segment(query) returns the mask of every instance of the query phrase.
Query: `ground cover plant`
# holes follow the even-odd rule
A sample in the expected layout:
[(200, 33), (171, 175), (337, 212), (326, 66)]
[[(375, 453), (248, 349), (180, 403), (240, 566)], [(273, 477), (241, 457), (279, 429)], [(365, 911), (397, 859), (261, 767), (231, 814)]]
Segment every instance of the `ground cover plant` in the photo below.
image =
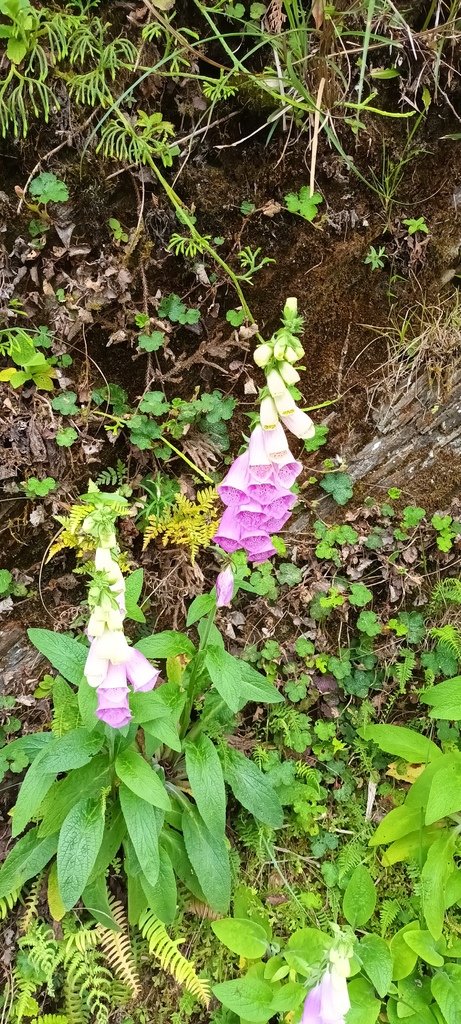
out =
[(460, 501), (459, 139), (461, 6), (455, 0), (241, 3), (158, 0), (140, 2), (0, 0), (0, 487), (0, 902), (1, 1024), (207, 1024), (458, 1024), (461, 1004), (460, 882), (461, 658)]

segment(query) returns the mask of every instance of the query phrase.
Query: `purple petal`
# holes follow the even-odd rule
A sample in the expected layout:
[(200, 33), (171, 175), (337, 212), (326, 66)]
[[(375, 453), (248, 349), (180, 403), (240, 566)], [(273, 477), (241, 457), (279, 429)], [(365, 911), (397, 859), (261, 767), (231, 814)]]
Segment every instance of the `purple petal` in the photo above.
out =
[(266, 483), (250, 483), (247, 489), (249, 500), (254, 500), (262, 505), (266, 505), (278, 499), (281, 495), (281, 488), (274, 483), (268, 482)]
[(107, 674), (109, 663), (107, 659), (101, 657), (98, 653), (97, 641), (93, 638), (87, 657), (84, 670), (84, 674), (89, 685), (95, 688), (101, 685)]
[(279, 517), (284, 515), (294, 507), (297, 499), (296, 495), (289, 493), (288, 494), (282, 495), (268, 505), (265, 506), (265, 510), (270, 517)]
[(282, 486), (290, 488), (293, 484), (303, 468), (301, 463), (291, 459), (285, 463), (277, 465), (275, 473), (276, 479)]
[(113, 688), (100, 687), (97, 694), (98, 698), (98, 710), (121, 709), (128, 710), (128, 686)]
[(274, 428), (264, 430), (264, 446), (268, 457), (272, 463), (277, 463), (291, 461), (292, 457), (286, 436), (280, 421)]
[(243, 530), (257, 530), (262, 527), (264, 528), (267, 519), (266, 508), (255, 502), (249, 502), (240, 508), (237, 514), (237, 519)]
[(222, 482), (217, 489), (222, 501), (226, 505), (234, 505), (246, 501), (246, 492), (248, 477), (249, 456), (247, 451), (241, 455), (235, 460)]
[(257, 554), (249, 554), (249, 559), (255, 564), (259, 564), (264, 562), (268, 560), (276, 554), (276, 549), (271, 545), (264, 551), (262, 551)]
[(308, 994), (304, 1004), (303, 1011), (300, 1024), (323, 1024), (320, 1010), (321, 1008), (321, 1000), (320, 985), (316, 985)]
[(130, 710), (126, 711), (122, 709), (103, 709), (95, 711), (98, 718), (113, 728), (117, 729), (122, 728), (130, 722), (132, 717)]
[(153, 668), (145, 656), (139, 650), (131, 649), (129, 658), (126, 664), (126, 672), (128, 680), (131, 684), (135, 692), (146, 692), (152, 690), (156, 684), (160, 674), (159, 670)]
[(267, 454), (265, 447), (264, 432), (259, 425), (254, 428), (250, 438), (248, 453), (249, 455), (249, 475), (252, 481), (264, 482), (270, 480), (272, 475), (272, 468), (271, 461)]
[(234, 508), (228, 508), (223, 514), (217, 531), (213, 538), (214, 542), (227, 552), (232, 552), (238, 550), (241, 546), (241, 528)]

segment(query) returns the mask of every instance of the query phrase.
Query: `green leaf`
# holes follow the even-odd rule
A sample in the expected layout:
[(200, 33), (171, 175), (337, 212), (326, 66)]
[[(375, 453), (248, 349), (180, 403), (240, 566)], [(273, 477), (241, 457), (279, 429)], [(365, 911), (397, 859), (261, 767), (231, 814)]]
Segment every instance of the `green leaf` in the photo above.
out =
[(311, 195), (308, 186), (302, 186), (297, 193), (289, 193), (285, 195), (285, 203), (288, 211), (299, 215), (304, 219), (310, 222), (314, 220), (318, 213), (318, 207), (323, 201), (323, 197), (318, 192)]
[(444, 765), (440, 770), (435, 773), (429, 792), (425, 818), (426, 826), (445, 817), (461, 810), (461, 758), (454, 753), (448, 764)]
[(158, 838), (162, 820), (162, 816), (160, 812), (131, 791), (126, 785), (122, 784), (119, 789), (119, 797), (129, 836), (133, 845), (138, 861), (147, 880), (154, 887), (158, 879), (160, 866)]
[(420, 696), (421, 702), (430, 705), (432, 709), (429, 713), (432, 718), (457, 721), (461, 719), (461, 676), (457, 676), (446, 680), (436, 686), (430, 687), (423, 691)]
[(155, 886), (151, 886), (143, 874), (140, 878), (140, 883), (146, 897), (148, 906), (165, 925), (173, 923), (177, 909), (177, 892), (175, 875), (171, 861), (165, 849), (160, 844), (159, 851), (160, 863), (158, 880)]
[(456, 833), (454, 829), (443, 831), (430, 848), (421, 873), (422, 889), (422, 907), (427, 927), (435, 940), (440, 939), (443, 928), (445, 909), (445, 890), (448, 879), (454, 868), (453, 856), (456, 842)]
[(411, 808), (406, 803), (395, 808), (388, 813), (380, 823), (377, 830), (369, 842), (371, 846), (390, 843), (395, 841), (415, 831), (422, 824), (423, 818), (423, 814), (421, 808)]
[(369, 934), (364, 936), (360, 941), (357, 952), (367, 975), (381, 998), (388, 994), (391, 985), (393, 969), (393, 959), (387, 942), (382, 938), (373, 934)]
[(108, 896), (108, 891), (106, 879), (104, 873), (98, 875), (96, 879), (88, 884), (85, 888), (82, 894), (82, 901), (85, 907), (91, 914), (95, 921), (107, 928), (115, 932), (121, 932), (122, 930), (113, 916)]
[(66, 427), (58, 430), (55, 439), (58, 446), (63, 447), (71, 447), (77, 438), (78, 434), (77, 430), (72, 427)]
[(421, 735), (413, 730), (400, 726), (381, 724), (372, 724), (359, 729), (359, 735), (366, 740), (371, 740), (377, 744), (381, 750), (403, 759), (412, 764), (420, 764), (432, 761), (441, 756), (442, 750), (430, 739)]
[(349, 586), (349, 600), (350, 604), (356, 607), (363, 607), (373, 599), (373, 595), (370, 589), (361, 583), (351, 583)]
[(254, 762), (250, 761), (247, 757), (237, 750), (227, 747), (223, 753), (224, 778), (230, 787), (236, 799), (257, 819), (274, 828), (281, 827), (283, 823), (283, 811), (278, 797), (268, 777), (264, 775)]
[(220, 941), (233, 952), (246, 959), (258, 959), (264, 956), (268, 948), (267, 936), (263, 928), (256, 922), (250, 919), (224, 918), (217, 921), (212, 922), (212, 929)]
[(353, 496), (353, 486), (350, 476), (345, 472), (329, 472), (320, 482), (321, 488), (328, 494), (330, 494), (334, 501), (341, 506), (345, 505)]
[(374, 1024), (378, 1019), (381, 1007), (381, 1002), (375, 998), (372, 986), (363, 978), (353, 978), (348, 985), (349, 995), (351, 1003), (351, 1008), (346, 1015), (345, 1020), (346, 1024)]
[(32, 643), (62, 675), (67, 680), (76, 685), (80, 683), (89, 649), (72, 638), (46, 629), (31, 628), (27, 630), (29, 639)]
[(15, 805), (11, 813), (12, 817), (12, 834), (13, 838), (19, 835), (30, 821), (37, 813), (43, 800), (55, 780), (55, 773), (45, 773), (37, 758), (28, 770), (25, 776)]
[(201, 902), (207, 902), (199, 884), (198, 879), (187, 854), (183, 837), (180, 833), (172, 829), (164, 828), (162, 832), (161, 840), (171, 860), (175, 873), (184, 885), (192, 894), (197, 899)]
[(382, 626), (377, 616), (373, 611), (368, 610), (360, 612), (357, 621), (357, 627), (359, 631), (372, 638), (380, 634), (382, 630)]
[(14, 37), (10, 37), (7, 46), (6, 55), (11, 62), (17, 65), (21, 63), (27, 52), (27, 43), (23, 40)]
[(154, 331), (149, 334), (140, 334), (138, 338), (138, 347), (142, 350), (148, 352), (157, 352), (163, 345), (165, 337), (164, 333), (160, 331)]
[(195, 647), (188, 638), (183, 634), (172, 630), (163, 632), (141, 639), (135, 646), (139, 650), (148, 658), (152, 660), (171, 657), (180, 654), (185, 654), (189, 657), (193, 656), (195, 652)]
[(272, 1003), (274, 992), (273, 986), (268, 982), (248, 974), (246, 976), (215, 985), (212, 990), (217, 999), (228, 1009), (240, 1017), (241, 1021), (253, 1024), (266, 1024), (274, 1014)]
[(5, 595), (9, 589), (13, 579), (12, 574), (8, 570), (4, 569), (0, 569), (0, 596)]
[(103, 839), (104, 827), (104, 805), (102, 799), (84, 798), (72, 807), (60, 830), (57, 853), (57, 866), (59, 890), (65, 910), (70, 910), (77, 902), (85, 889)]
[(46, 204), (49, 202), (59, 203), (66, 202), (69, 198), (69, 193), (66, 184), (53, 173), (49, 172), (43, 172), (32, 180), (29, 186), (29, 193), (41, 203)]
[(185, 845), (188, 856), (207, 901), (213, 909), (221, 913), (225, 913), (229, 907), (231, 888), (231, 879), (228, 849), (226, 840), (223, 835), (217, 835), (209, 831), (194, 807), (193, 809), (183, 811), (182, 824)]
[(186, 769), (193, 796), (195, 800), (200, 815), (210, 832), (225, 833), (226, 813), (226, 797), (222, 767), (218, 754), (211, 740), (202, 732), (195, 740), (186, 741), (184, 745), (186, 761)]
[(77, 768), (66, 776), (53, 783), (40, 808), (40, 814), (43, 820), (39, 826), (40, 840), (46, 836), (52, 836), (57, 832), (73, 806), (81, 800), (84, 793), (86, 797), (95, 797), (99, 794), (103, 787), (111, 785), (111, 775), (108, 754), (99, 754), (81, 768)]
[(138, 603), (142, 591), (144, 572), (142, 568), (138, 568), (128, 576), (125, 582), (125, 594), (126, 612), (127, 618), (137, 622), (145, 622), (145, 616)]
[(0, 869), (0, 899), (6, 897), (23, 886), (25, 882), (39, 874), (53, 856), (57, 848), (57, 837), (49, 836), (43, 839), (38, 839), (38, 830), (33, 828), (17, 842), (6, 858)]
[(216, 595), (212, 592), (206, 594), (198, 595), (191, 603), (188, 609), (186, 625), (188, 627), (207, 615), (216, 605)]
[(459, 1024), (459, 1011), (461, 1003), (461, 966), (455, 965), (447, 964), (444, 971), (438, 972), (433, 978), (431, 984), (431, 990), (434, 998), (443, 1015), (446, 1024)]
[(79, 410), (78, 406), (76, 404), (77, 394), (71, 391), (63, 391), (51, 400), (51, 405), (54, 410), (64, 415), (73, 415), (78, 414)]
[(418, 921), (408, 923), (394, 935), (390, 941), (390, 950), (393, 957), (393, 980), (396, 981), (406, 978), (411, 974), (417, 962), (418, 954), (412, 950), (406, 940), (405, 936), (411, 932), (413, 933), (419, 931), (420, 927)]
[(150, 414), (155, 417), (160, 417), (170, 410), (170, 403), (165, 400), (164, 392), (160, 391), (148, 391), (141, 401), (139, 407), (141, 412)]
[(443, 966), (445, 960), (436, 949), (436, 941), (432, 936), (429, 931), (423, 930), (411, 930), (405, 933), (403, 937), (405, 942), (411, 950), (427, 963), (435, 967)]
[(119, 851), (126, 834), (126, 826), (120, 806), (116, 805), (114, 808), (110, 806), (108, 816), (108, 824), (105, 829), (102, 842), (93, 868), (89, 878), (89, 884), (93, 883), (100, 875), (105, 873)]
[(355, 929), (361, 927), (372, 917), (376, 904), (376, 888), (368, 870), (365, 866), (359, 865), (352, 874), (343, 896), (343, 914), (350, 925)]
[(267, 679), (248, 664), (232, 656), (223, 648), (213, 645), (206, 648), (205, 665), (214, 686), (233, 712), (240, 710), (249, 701), (260, 703), (278, 703), (283, 701), (283, 697)]
[(226, 312), (226, 319), (232, 326), (237, 328), (241, 326), (245, 320), (246, 316), (244, 309), (231, 309)]
[(171, 810), (171, 803), (163, 783), (153, 768), (149, 766), (141, 754), (132, 749), (128, 748), (118, 755), (115, 762), (115, 768), (117, 775), (128, 788), (141, 799), (166, 811)]
[(309, 979), (312, 975), (312, 969), (321, 967), (332, 944), (332, 939), (317, 928), (303, 928), (291, 935), (284, 952), (284, 957), (289, 966), (305, 977)]

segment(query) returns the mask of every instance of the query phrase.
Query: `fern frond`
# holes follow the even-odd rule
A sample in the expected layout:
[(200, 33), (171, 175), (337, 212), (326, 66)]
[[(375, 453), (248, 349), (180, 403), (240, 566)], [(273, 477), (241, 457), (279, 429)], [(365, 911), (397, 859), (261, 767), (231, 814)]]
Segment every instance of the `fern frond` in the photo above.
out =
[(461, 605), (461, 579), (448, 577), (439, 581), (434, 587), (431, 594), (430, 607), (431, 611), (438, 611), (443, 606), (451, 604)]
[(397, 899), (385, 898), (382, 903), (379, 911), (381, 931), (381, 936), (385, 937), (394, 922), (397, 918), (402, 909), (401, 905)]
[(360, 836), (352, 840), (343, 847), (339, 852), (337, 860), (339, 882), (346, 877), (362, 863), (366, 850), (366, 845)]
[(67, 1015), (61, 1014), (56, 1014), (51, 1013), (37, 1016), (28, 1023), (30, 1024), (69, 1024), (69, 1020)]
[(64, 958), (66, 963), (71, 959), (75, 951), (84, 954), (87, 950), (97, 947), (99, 940), (99, 933), (97, 927), (89, 927), (81, 926), (78, 930), (67, 935), (65, 941), (65, 949)]
[(118, 932), (100, 925), (97, 929), (99, 936), (99, 942), (112, 969), (129, 988), (132, 997), (136, 997), (141, 989), (137, 970), (130, 941), (128, 926), (123, 906), (111, 896), (109, 902), (114, 919), (121, 930)]
[(217, 529), (219, 521), (218, 504), (218, 496), (215, 488), (209, 487), (199, 491), (195, 502), (190, 501), (186, 496), (181, 494), (177, 495), (175, 503), (171, 506), (160, 516), (150, 516), (144, 536), (143, 549), (151, 541), (162, 534), (162, 545), (170, 544), (188, 547), (193, 565), (200, 548), (208, 547)]
[(64, 958), (64, 947), (57, 941), (50, 926), (44, 922), (34, 923), (33, 928), (20, 938), (18, 944), (21, 949), (26, 949), (28, 959), (39, 975), (43, 976), (49, 995), (54, 996), (54, 982), (57, 968)]
[(188, 961), (178, 949), (179, 940), (173, 941), (168, 934), (162, 922), (148, 909), (142, 913), (139, 922), (139, 927), (143, 936), (148, 942), (149, 952), (157, 958), (163, 970), (168, 971), (180, 985), (184, 985), (186, 989), (208, 1008), (211, 996), (211, 990), (209, 982), (198, 977), (192, 962)]
[(96, 950), (88, 949), (82, 954), (77, 948), (72, 954), (67, 956), (65, 962), (67, 975), (66, 990), (66, 1006), (71, 1020), (72, 1006), (77, 1004), (77, 998), (81, 998), (83, 1019), (93, 1018), (96, 1024), (108, 1024), (111, 1005), (111, 996), (112, 976), (108, 969), (102, 965), (100, 955)]
[(25, 900), (25, 910), (21, 920), (20, 927), (21, 932), (25, 934), (30, 930), (34, 919), (37, 919), (39, 901), (43, 875), (42, 871), (32, 884)]
[(406, 685), (411, 679), (416, 662), (415, 652), (408, 648), (406, 648), (401, 650), (402, 660), (395, 663), (392, 667), (392, 673), (398, 683), (401, 690), (403, 690)]
[(4, 920), (12, 909), (19, 898), (21, 892), (21, 888), (18, 888), (5, 897), (0, 898), (0, 921)]
[(461, 633), (455, 626), (448, 624), (441, 627), (434, 627), (429, 630), (429, 635), (437, 639), (440, 644), (444, 647), (459, 660), (461, 660)]

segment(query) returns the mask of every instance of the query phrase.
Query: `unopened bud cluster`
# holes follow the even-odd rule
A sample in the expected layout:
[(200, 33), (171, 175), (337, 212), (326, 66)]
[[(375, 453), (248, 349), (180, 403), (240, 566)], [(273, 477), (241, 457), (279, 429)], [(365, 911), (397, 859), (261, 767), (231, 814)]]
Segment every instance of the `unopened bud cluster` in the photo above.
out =
[(270, 339), (257, 347), (254, 354), (255, 363), (265, 371), (268, 390), (269, 394), (262, 399), (260, 413), (261, 426), (265, 430), (273, 430), (280, 421), (294, 434), (302, 440), (314, 436), (315, 428), (309, 416), (298, 408), (289, 389), (298, 383), (300, 376), (294, 365), (304, 354), (304, 350), (296, 335), (302, 329), (302, 318), (298, 317), (296, 297), (287, 298), (283, 313), (282, 326)]

